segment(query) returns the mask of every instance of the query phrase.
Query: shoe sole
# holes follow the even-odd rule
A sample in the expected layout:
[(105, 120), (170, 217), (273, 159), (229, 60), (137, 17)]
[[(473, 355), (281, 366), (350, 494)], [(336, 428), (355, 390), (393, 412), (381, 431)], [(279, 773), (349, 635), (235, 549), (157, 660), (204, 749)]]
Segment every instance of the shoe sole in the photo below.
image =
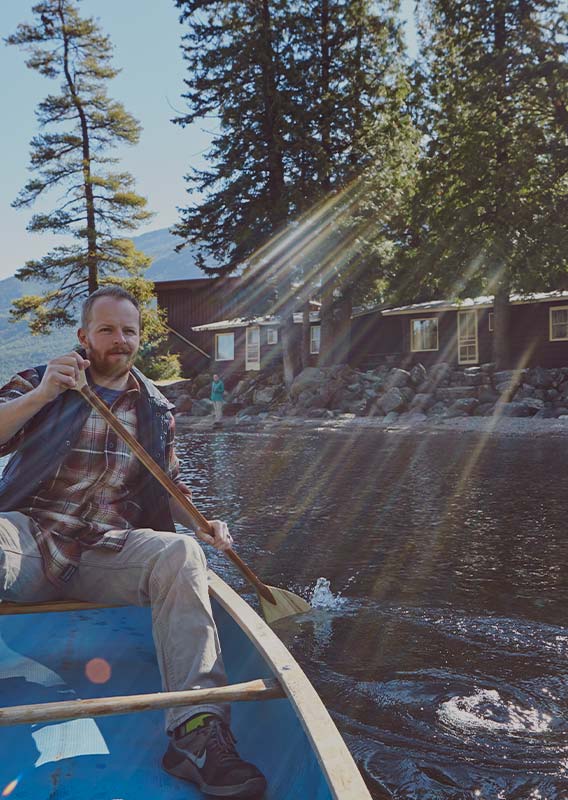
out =
[(225, 797), (236, 798), (236, 800), (250, 800), (261, 797), (266, 788), (266, 784), (263, 778), (252, 778), (245, 783), (235, 786), (210, 786), (203, 780), (197, 768), (188, 759), (184, 759), (180, 764), (170, 768), (162, 764), (163, 769), (170, 775), (195, 784), (199, 786), (200, 790), (206, 794), (217, 797)]

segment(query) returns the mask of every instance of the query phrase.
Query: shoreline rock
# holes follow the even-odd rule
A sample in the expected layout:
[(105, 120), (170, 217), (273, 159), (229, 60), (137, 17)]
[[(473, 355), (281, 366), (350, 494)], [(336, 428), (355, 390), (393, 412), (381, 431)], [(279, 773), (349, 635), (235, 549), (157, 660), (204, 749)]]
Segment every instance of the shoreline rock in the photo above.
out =
[[(224, 411), (223, 427), (276, 426), (297, 427), (303, 424), (331, 427), (357, 424), (382, 429), (389, 427), (404, 428), (422, 426), (428, 429), (446, 427), (455, 420), (485, 420), (486, 424), (477, 423), (464, 429), (498, 430), (506, 420), (522, 420), (535, 428), (558, 421), (557, 430), (568, 429), (568, 367), (549, 369), (538, 367), (528, 369), (496, 371), (492, 364), (457, 369), (440, 362), (429, 369), (418, 363), (409, 371), (396, 367), (383, 366), (363, 372), (344, 364), (325, 368), (309, 367), (300, 372), (287, 392), (280, 371), (246, 374), (227, 396)], [(176, 418), (186, 426), (201, 427), (212, 425), (212, 404), (208, 398), (210, 375), (205, 373), (195, 379), (162, 384), (159, 388), (176, 407)]]

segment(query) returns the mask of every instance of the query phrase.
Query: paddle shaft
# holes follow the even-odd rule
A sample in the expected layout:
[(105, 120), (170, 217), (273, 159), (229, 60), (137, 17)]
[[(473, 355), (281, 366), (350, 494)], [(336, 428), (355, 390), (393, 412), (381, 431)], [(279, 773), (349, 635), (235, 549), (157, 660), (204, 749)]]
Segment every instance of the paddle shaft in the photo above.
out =
[[(193, 504), (189, 498), (160, 467), (133, 436), (119, 421), (101, 399), (85, 383), (77, 389), (89, 404), (98, 411), (115, 433), (128, 445), (135, 455), (154, 477), (166, 490), (187, 512), (198, 529), (210, 535), (212, 530), (209, 522)], [(263, 598), (276, 606), (276, 601), (271, 591), (230, 547), (223, 551)]]

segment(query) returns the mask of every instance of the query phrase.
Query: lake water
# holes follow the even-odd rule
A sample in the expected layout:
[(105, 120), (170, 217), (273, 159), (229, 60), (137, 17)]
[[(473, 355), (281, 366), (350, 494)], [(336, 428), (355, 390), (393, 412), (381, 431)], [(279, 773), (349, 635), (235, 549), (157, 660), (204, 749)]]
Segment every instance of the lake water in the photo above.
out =
[[(279, 622), (275, 628), (314, 683), (350, 747), (376, 800), (557, 800), (568, 797), (568, 549), (567, 544), (568, 494), (566, 490), (568, 439), (529, 438), (439, 432), (315, 431), (180, 433), (178, 450), (185, 479), (194, 489), (194, 502), (206, 516), (224, 518), (230, 523), (237, 551), (265, 582), (310, 596), (316, 591), (312, 614)], [(208, 549), (210, 565), (254, 603), (255, 598), (224, 556)]]
[[(277, 630), (316, 686), (358, 762), (374, 798), (437, 800), (555, 800), (568, 797), (568, 575), (566, 466), (567, 439), (484, 437), (478, 434), (315, 431), (276, 432), (222, 432), (181, 434), (179, 448), (185, 478), (194, 488), (194, 501), (207, 516), (224, 518), (230, 523), (238, 551), (265, 582), (310, 596), (316, 588), (316, 610), (308, 616), (278, 623)], [(252, 600), (244, 583), (222, 555), (209, 553), (211, 565)]]

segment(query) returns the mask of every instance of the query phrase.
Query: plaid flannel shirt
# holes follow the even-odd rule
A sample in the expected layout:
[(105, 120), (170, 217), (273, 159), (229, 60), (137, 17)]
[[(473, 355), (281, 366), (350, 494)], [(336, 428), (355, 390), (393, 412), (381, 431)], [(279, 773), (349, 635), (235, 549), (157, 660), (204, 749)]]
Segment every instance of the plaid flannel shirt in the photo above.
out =
[[(144, 468), (94, 408), (88, 418), (75, 445), (50, 479), (43, 482), (26, 507), (15, 509), (31, 517), (36, 524), (34, 534), (41, 555), (46, 576), (55, 586), (68, 581), (79, 565), (82, 550), (86, 548), (104, 548), (116, 551), (121, 550), (131, 530), (141, 526), (140, 507), (135, 501), (137, 483)], [(136, 436), (137, 419), (136, 404), (140, 391), (138, 382), (131, 372), (127, 388), (111, 405), (113, 413), (132, 435)], [(16, 374), (0, 391), (0, 403), (10, 402), (39, 386), (40, 378), (35, 368)], [(186, 492), (190, 492), (180, 480), (179, 465), (174, 446), (175, 424), (173, 414), (169, 413), (169, 427), (166, 445), (166, 462), (168, 475)], [(0, 457), (13, 452), (26, 434), (25, 424), (10, 440), (0, 446)]]

